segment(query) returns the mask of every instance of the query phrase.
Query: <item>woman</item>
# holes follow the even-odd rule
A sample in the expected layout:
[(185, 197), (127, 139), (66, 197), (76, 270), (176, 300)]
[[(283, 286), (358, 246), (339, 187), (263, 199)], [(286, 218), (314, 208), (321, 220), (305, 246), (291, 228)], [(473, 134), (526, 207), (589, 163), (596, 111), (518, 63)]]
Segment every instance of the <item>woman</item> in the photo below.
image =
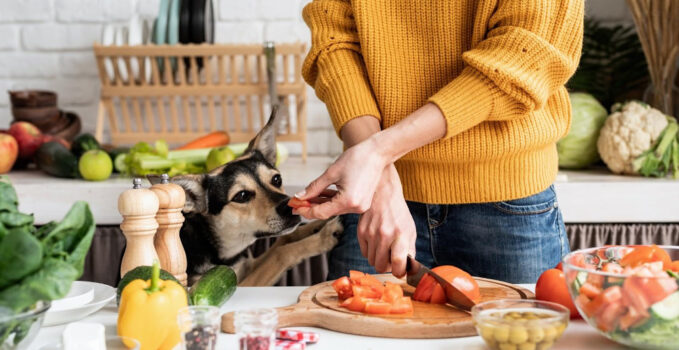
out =
[[(556, 141), (568, 132), (571, 106), (564, 85), (577, 67), (582, 43), (584, 0), (314, 0), (304, 8), (303, 16), (311, 31), (313, 45), (303, 65), (303, 76), (325, 103), (337, 131), (347, 150), (317, 179), (296, 197), (318, 203), (296, 211), (305, 217), (321, 219), (344, 213), (345, 234), (330, 255), (330, 279), (346, 274), (349, 269), (383, 272), (390, 271), (396, 276), (404, 276), (406, 256), (411, 254), (427, 265), (453, 264), (475, 275), (515, 282), (534, 282), (542, 271), (555, 265), (568, 250), (568, 242), (552, 185), (557, 173)], [(331, 198), (318, 198), (327, 187), (334, 184), (339, 191)]]

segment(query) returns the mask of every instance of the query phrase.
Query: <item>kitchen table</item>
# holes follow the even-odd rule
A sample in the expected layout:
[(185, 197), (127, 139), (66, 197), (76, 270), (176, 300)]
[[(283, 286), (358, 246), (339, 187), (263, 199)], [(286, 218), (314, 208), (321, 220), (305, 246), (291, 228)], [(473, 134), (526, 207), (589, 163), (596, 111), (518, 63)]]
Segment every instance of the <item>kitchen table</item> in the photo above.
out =
[[(309, 350), (344, 349), (360, 350), (367, 349), (386, 349), (393, 350), (402, 349), (406, 350), (419, 349), (433, 350), (440, 349), (488, 349), (482, 339), (477, 336), (473, 337), (442, 339), (394, 339), (369, 337), (346, 334), (316, 328), (298, 327), (292, 328), (313, 331), (320, 334), (320, 341), (316, 344), (309, 346)], [(279, 307), (294, 304), (298, 295), (307, 287), (239, 287), (233, 296), (222, 308), (222, 312), (262, 307)], [(558, 350), (563, 349), (595, 349), (599, 350), (626, 349), (602, 336), (582, 321), (578, 320), (570, 323), (564, 334), (552, 349)], [(107, 337), (116, 334), (117, 308), (114, 301), (100, 311), (88, 317), (82, 321), (98, 322), (105, 325)], [(45, 327), (41, 330), (29, 350), (37, 350), (44, 345), (58, 342), (65, 326), (61, 326)], [(235, 335), (221, 333), (218, 340), (218, 349), (238, 349)], [(534, 285), (521, 285), (527, 289), (534, 290)]]

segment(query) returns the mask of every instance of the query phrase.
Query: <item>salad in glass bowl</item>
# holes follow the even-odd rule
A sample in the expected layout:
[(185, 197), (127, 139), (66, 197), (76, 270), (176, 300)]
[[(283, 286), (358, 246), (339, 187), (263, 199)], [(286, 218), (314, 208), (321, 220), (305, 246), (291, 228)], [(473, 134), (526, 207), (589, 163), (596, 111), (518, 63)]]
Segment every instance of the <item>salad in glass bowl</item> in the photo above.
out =
[(679, 247), (653, 246), (611, 246), (579, 250), (571, 253), (564, 257), (563, 268), (570, 294), (581, 316), (591, 325), (599, 330), (602, 334), (619, 343), (636, 347), (652, 349), (679, 349)]

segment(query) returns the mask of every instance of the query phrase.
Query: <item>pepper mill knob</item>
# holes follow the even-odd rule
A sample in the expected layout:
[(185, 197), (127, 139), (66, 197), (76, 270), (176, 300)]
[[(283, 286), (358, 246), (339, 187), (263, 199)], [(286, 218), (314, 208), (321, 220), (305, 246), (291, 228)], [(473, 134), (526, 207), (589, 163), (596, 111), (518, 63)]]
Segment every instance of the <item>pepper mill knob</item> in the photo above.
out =
[(182, 213), (186, 199), (184, 189), (180, 186), (169, 182), (169, 176), (163, 173), (160, 184), (153, 185), (151, 189), (155, 194), (159, 201), (159, 209), (156, 215), (156, 220), (159, 226), (154, 239), (154, 245), (159, 258), (161, 268), (169, 272), (173, 275), (185, 286), (187, 282), (187, 263), (185, 251), (181, 242), (180, 235), (180, 230), (183, 224), (184, 220)]
[(141, 179), (135, 178), (133, 181), (133, 188), (125, 191), (118, 197), (118, 209), (123, 218), (120, 227), (126, 238), (127, 242), (121, 265), (121, 278), (126, 273), (135, 267), (145, 265), (150, 266), (158, 257), (153, 244), (153, 238), (158, 226), (155, 217), (159, 207), (159, 201), (157, 196), (150, 190), (141, 187)]

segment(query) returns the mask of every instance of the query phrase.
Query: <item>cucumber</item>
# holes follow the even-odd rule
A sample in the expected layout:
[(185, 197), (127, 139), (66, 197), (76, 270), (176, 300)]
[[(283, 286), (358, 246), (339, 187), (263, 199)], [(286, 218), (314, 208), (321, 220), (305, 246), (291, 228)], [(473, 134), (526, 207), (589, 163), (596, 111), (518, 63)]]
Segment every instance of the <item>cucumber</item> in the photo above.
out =
[(576, 277), (573, 283), (574, 290), (579, 291), (580, 287), (587, 281), (587, 272), (581, 271), (576, 274)]
[(657, 317), (664, 320), (673, 320), (679, 318), (679, 291), (673, 293), (662, 300), (656, 303), (651, 306), (651, 312)]
[(206, 272), (191, 288), (189, 294), (189, 298), (192, 305), (208, 305), (220, 307), (232, 296), (236, 289), (237, 285), (237, 277), (234, 271), (229, 266), (218, 265)]
[[(152, 270), (152, 266), (138, 266), (125, 274), (120, 281), (117, 288), (117, 292), (116, 301), (119, 306), (120, 300), (123, 289), (132, 281), (138, 279), (147, 280), (151, 279)], [(166, 271), (161, 269), (160, 272), (160, 280), (171, 280), (176, 282), (181, 285), (181, 284), (173, 275)]]
[(78, 159), (65, 146), (58, 142), (54, 141), (50, 141), (42, 144), (37, 151), (35, 155), (35, 161), (38, 167), (47, 174), (58, 177), (71, 178), (75, 178), (79, 176), (78, 165)]
[(71, 150), (76, 157), (79, 158), (86, 152), (90, 150), (95, 150), (101, 148), (99, 143), (94, 136), (88, 133), (85, 133), (78, 136), (74, 139), (72, 143)]

